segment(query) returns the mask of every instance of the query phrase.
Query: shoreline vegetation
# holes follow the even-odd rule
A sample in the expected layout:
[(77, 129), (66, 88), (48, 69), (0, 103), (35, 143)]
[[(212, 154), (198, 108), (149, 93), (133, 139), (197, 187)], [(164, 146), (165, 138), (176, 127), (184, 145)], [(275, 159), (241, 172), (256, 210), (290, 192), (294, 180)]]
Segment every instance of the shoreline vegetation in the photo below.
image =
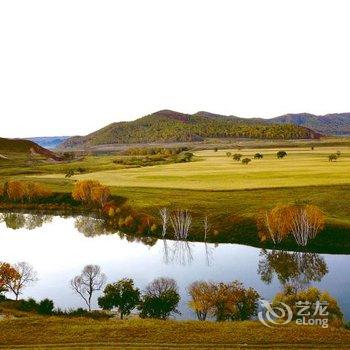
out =
[[(243, 215), (233, 215), (229, 212), (203, 216), (200, 206), (197, 211), (190, 205), (188, 211), (191, 215), (191, 226), (186, 237), (178, 237), (172, 234), (172, 229), (168, 226), (168, 232), (165, 236), (162, 231), (162, 222), (161, 211), (164, 207), (141, 208), (136, 205), (131, 206), (133, 201), (123, 196), (111, 195), (107, 188), (107, 197), (102, 201), (107, 201), (103, 206), (85, 202), (73, 197), (71, 193), (60, 193), (50, 192), (46, 195), (29, 201), (13, 201), (0, 196), (0, 210), (4, 213), (55, 215), (60, 215), (65, 217), (74, 216), (81, 216), (99, 220), (95, 227), (95, 233), (90, 232), (89, 235), (112, 234), (119, 231), (124, 234), (141, 238), (167, 239), (172, 240), (184, 239), (189, 241), (213, 243), (230, 243), (241, 244), (266, 249), (300, 251), (335, 254), (350, 254), (350, 227), (339, 220), (325, 220), (322, 225), (322, 229), (317, 236), (305, 246), (298, 245), (286, 232), (283, 241), (274, 241), (268, 237), (268, 233), (262, 234), (259, 230), (259, 210), (254, 217)], [(176, 211), (178, 204), (168, 207), (168, 214)], [(237, 191), (233, 191), (225, 194), (231, 194)], [(105, 187), (97, 183), (98, 187)], [(146, 189), (150, 192), (154, 189)], [(170, 226), (170, 218), (167, 225)]]

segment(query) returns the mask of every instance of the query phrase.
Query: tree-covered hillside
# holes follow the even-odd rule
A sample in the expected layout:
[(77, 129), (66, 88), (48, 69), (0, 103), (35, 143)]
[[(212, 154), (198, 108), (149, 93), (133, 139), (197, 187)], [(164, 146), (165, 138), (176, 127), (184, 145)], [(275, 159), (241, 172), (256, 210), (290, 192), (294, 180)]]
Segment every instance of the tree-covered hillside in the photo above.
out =
[(205, 112), (199, 112), (192, 115), (180, 113), (167, 110), (163, 110), (130, 122), (125, 122), (113, 123), (95, 132), (83, 137), (73, 137), (64, 142), (62, 146), (64, 148), (94, 145), (111, 144), (151, 143), (152, 142), (183, 142), (200, 141), (210, 138), (242, 138), (265, 139), (308, 139), (319, 138), (320, 135), (307, 128), (294, 125), (288, 125), (272, 124), (262, 120), (238, 118), (231, 116), (225, 116), (213, 114)]

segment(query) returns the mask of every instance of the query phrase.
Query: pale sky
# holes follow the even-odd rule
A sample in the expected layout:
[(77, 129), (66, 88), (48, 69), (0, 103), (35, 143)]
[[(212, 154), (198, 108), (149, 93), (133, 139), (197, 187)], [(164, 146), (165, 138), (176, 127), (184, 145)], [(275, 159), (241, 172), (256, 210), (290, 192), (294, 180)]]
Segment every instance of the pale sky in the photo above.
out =
[(18, 137), (86, 134), (115, 121), (131, 120), (161, 109), (171, 109), (187, 113), (202, 110), (245, 117), (272, 117), (286, 113), (307, 112), (318, 114), (337, 112), (350, 112), (350, 47), (349, 43), (350, 25), (350, 0), (211, 0), (128, 0), (122, 1), (54, 0), (0, 0), (0, 137)]

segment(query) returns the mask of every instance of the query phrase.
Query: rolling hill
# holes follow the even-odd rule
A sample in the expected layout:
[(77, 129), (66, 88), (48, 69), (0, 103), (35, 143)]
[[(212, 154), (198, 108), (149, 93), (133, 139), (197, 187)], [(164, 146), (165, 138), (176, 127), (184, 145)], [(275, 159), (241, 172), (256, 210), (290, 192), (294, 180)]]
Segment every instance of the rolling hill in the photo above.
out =
[(272, 123), (287, 124), (292, 124), (306, 127), (311, 129), (322, 134), (329, 135), (350, 135), (350, 113), (344, 113), (321, 115), (316, 115), (305, 113), (298, 114), (288, 114), (273, 118), (268, 121)]
[(16, 139), (0, 138), (0, 159), (11, 159), (11, 154), (21, 154), (30, 155), (30, 154), (43, 156), (43, 157), (57, 161), (62, 159), (54, 153), (46, 149), (31, 141), (22, 139)]
[(41, 137), (25, 138), (28, 140), (32, 141), (36, 143), (42, 147), (49, 149), (54, 149), (56, 148), (69, 138), (69, 136), (56, 136), (52, 137)]
[(182, 142), (201, 141), (212, 138), (240, 138), (263, 139), (313, 139), (318, 138), (322, 135), (307, 128), (290, 124), (274, 124), (262, 119), (249, 119), (220, 115), (207, 112), (200, 112), (191, 115), (167, 110), (163, 110), (138, 119), (134, 121), (113, 123), (101, 129), (86, 136), (75, 136), (65, 141), (60, 148), (70, 148), (101, 145), (108, 144), (126, 144), (141, 143), (164, 142)]

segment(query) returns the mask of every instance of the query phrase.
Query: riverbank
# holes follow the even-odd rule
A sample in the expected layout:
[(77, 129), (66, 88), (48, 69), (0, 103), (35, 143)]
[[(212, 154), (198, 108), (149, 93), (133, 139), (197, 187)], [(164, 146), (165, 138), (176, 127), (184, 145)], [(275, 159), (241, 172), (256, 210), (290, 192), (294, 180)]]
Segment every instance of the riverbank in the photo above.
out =
[(131, 320), (108, 320), (100, 321), (83, 318), (37, 317), (26, 317), (19, 319), (7, 319), (0, 321), (0, 348), (39, 348), (43, 347), (48, 348), (106, 348), (110, 347), (123, 349), (128, 348), (162, 348), (185, 348), (216, 349), (249, 347), (254, 348), (296, 348), (300, 349), (305, 347), (322, 348), (341, 348), (350, 345), (350, 332), (342, 328), (323, 328), (315, 326), (303, 326), (291, 325), (268, 328), (257, 321), (235, 322), (223, 322), (219, 323), (194, 321), (168, 321), (135, 319)]

